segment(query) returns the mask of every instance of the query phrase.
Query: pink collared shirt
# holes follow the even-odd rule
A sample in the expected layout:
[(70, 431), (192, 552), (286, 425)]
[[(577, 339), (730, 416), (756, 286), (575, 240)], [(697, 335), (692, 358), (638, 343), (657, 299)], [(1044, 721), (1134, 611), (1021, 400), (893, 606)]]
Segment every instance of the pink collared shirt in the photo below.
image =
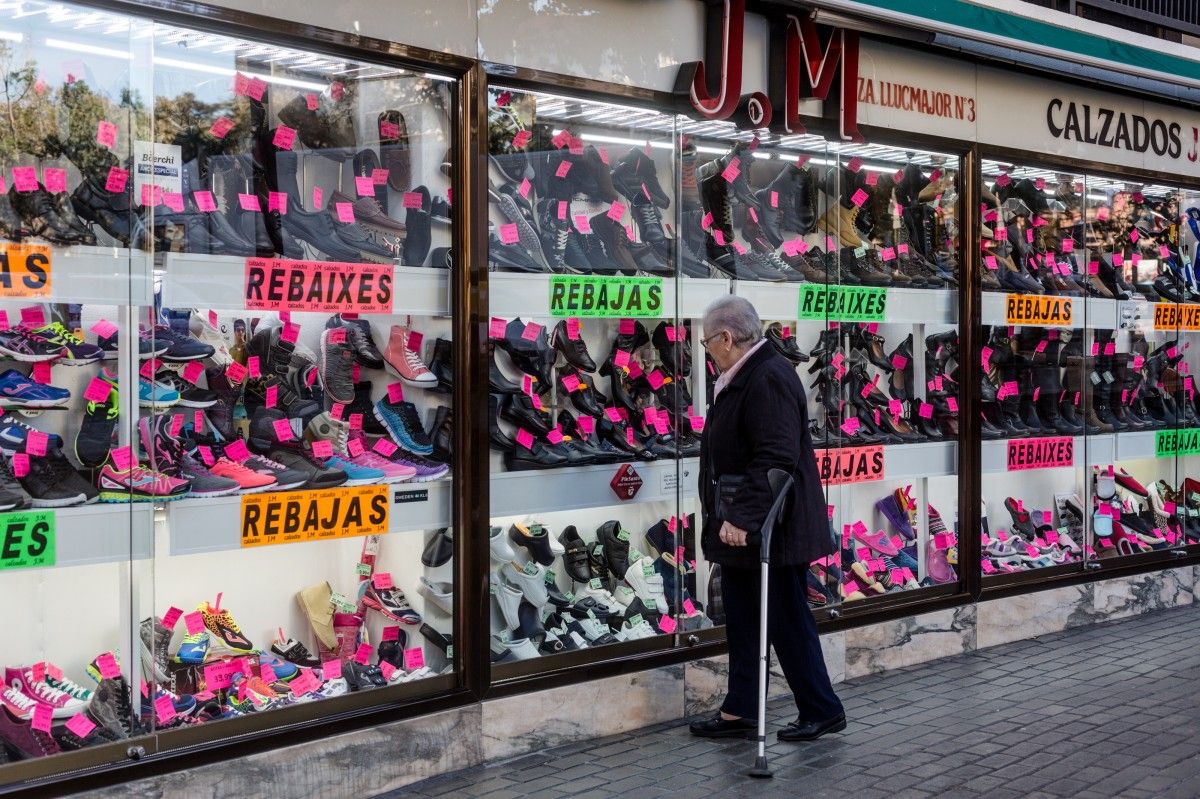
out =
[(767, 339), (763, 337), (734, 364), (729, 369), (718, 376), (714, 386), (714, 402), (723, 389), (727, 386), (749, 358), (760, 348), (767, 343)]

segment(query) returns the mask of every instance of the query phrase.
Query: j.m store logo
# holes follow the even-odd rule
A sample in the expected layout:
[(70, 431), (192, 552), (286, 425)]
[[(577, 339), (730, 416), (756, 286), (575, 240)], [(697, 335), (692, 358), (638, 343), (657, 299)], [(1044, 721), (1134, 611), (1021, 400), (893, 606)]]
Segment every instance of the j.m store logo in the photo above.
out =
[(827, 100), (836, 80), (840, 109), (840, 138), (846, 141), (863, 141), (857, 125), (857, 91), (859, 63), (859, 41), (858, 32), (816, 25), (810, 18), (787, 13), (769, 17), (770, 32), (769, 96), (758, 91), (742, 96), (745, 0), (706, 0), (706, 37), (704, 61), (681, 64), (674, 92), (679, 99), (681, 111), (705, 120), (732, 120), (741, 127), (769, 128), (783, 134), (802, 134), (806, 132), (800, 118), (800, 104), (809, 98)]

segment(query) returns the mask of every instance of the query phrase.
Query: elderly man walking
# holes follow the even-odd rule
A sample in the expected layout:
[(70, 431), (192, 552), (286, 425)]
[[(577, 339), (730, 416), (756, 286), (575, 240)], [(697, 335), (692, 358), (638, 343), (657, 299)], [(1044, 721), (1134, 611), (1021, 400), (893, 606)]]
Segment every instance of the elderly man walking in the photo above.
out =
[(844, 709), (829, 681), (814, 620), (806, 600), (806, 572), (811, 561), (835, 551), (809, 431), (806, 396), (793, 366), (763, 338), (761, 322), (752, 304), (740, 296), (725, 296), (713, 302), (704, 312), (702, 344), (720, 372), (703, 434), (699, 490), (703, 508), (702, 546), (706, 559), (721, 566), (721, 584), (729, 647), (728, 690), (720, 711), (710, 719), (691, 724), (691, 733), (704, 737), (753, 737), (757, 719), (760, 571), (757, 548), (747, 545), (747, 534), (758, 531), (773, 501), (767, 471), (777, 467), (793, 475), (794, 485), (783, 519), (773, 535), (768, 604), (768, 636), (797, 703), (798, 718), (777, 733), (781, 741), (808, 741), (846, 728)]

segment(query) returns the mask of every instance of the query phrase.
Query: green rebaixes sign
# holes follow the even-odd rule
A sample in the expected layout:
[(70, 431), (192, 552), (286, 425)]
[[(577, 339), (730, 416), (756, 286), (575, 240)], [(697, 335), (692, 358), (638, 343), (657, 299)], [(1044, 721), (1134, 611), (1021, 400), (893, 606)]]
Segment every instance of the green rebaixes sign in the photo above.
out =
[(855, 322), (883, 322), (885, 317), (887, 301), (887, 288), (876, 287), (812, 284), (800, 285), (798, 319), (805, 320), (831, 320)]
[(596, 276), (590, 275), (551, 275), (549, 287), (549, 315), (556, 317), (614, 318), (659, 317), (663, 315), (663, 279), (654, 277)]
[(53, 566), (56, 562), (56, 532), (54, 511), (44, 510), (22, 512), (0, 513), (0, 570), (46, 566)]
[(1156, 457), (1167, 457), (1195, 455), (1200, 454), (1200, 428), (1184, 428), (1186, 429), (1156, 431), (1155, 443)]

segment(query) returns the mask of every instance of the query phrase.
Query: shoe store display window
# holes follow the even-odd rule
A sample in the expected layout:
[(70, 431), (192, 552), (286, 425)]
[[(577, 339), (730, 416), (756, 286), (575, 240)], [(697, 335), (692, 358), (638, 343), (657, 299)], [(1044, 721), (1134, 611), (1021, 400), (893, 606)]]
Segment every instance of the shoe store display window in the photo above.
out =
[[(693, 157), (701, 205), (700, 226), (680, 221), (681, 239), (700, 238), (707, 262), (732, 279), (732, 292), (750, 299), (760, 314), (768, 341), (795, 364), (807, 391), (810, 433), (825, 487), (831, 538), (839, 551), (809, 566), (808, 599), (818, 616), (836, 616), (847, 606), (932, 586), (957, 586), (958, 302), (958, 156), (878, 145), (840, 145), (813, 135), (786, 137), (770, 145), (728, 127), (715, 137), (713, 124), (685, 123), (684, 176)], [(717, 569), (701, 564), (700, 575), (710, 607), (719, 609)]]
[(0, 278), (0, 453), (0, 520), (9, 541), (0, 557), (7, 594), (30, 604), (10, 633), (0, 714), (0, 756), (14, 764), (81, 750), (73, 764), (106, 760), (448, 690), (455, 684), (453, 647), (455, 534), (451, 518), (452, 340), (449, 276), (453, 80), (419, 70), (278, 46), (59, 4), (22, 3), (0, 12), (0, 48), (7, 88), (0, 223), (5, 270)]
[(981, 563), (985, 588), (1032, 570), (1071, 572), (1105, 561), (1181, 549), (1188, 544), (1187, 429), (1196, 425), (1195, 395), (1185, 322), (1193, 294), (1186, 216), (1178, 189), (1100, 176), (983, 160), (982, 167), (983, 326), (981, 339), (982, 487), (983, 513)]
[(677, 233), (677, 214), (701, 216), (694, 194), (680, 194), (674, 116), (645, 109), (496, 86), (488, 89), (489, 223), (491, 517), (491, 643), (494, 680), (547, 668), (520, 661), (560, 657), (565, 662), (587, 662), (629, 652), (673, 646), (676, 634), (711, 626), (695, 587), (696, 517), (686, 504), (695, 497), (705, 371), (694, 323), (710, 299), (729, 293), (729, 287)]

